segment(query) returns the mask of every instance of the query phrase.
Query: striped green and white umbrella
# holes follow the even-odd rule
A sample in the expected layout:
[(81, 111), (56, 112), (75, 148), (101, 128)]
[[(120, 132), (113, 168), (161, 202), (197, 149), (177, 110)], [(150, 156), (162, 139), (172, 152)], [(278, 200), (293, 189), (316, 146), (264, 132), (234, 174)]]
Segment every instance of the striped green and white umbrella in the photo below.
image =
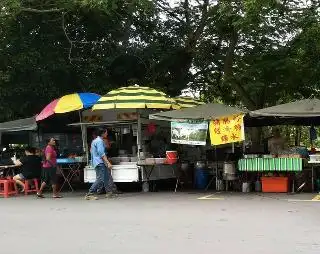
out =
[(186, 96), (180, 96), (175, 98), (176, 103), (182, 108), (188, 108), (197, 106), (205, 104), (206, 103), (199, 101), (201, 100), (194, 99), (190, 97)]
[(142, 109), (146, 108), (153, 109), (179, 109), (180, 107), (175, 100), (169, 97), (164, 93), (155, 89), (148, 87), (144, 87), (136, 85), (132, 86), (122, 87), (111, 91), (105, 95), (100, 98), (97, 103), (93, 106), (92, 110), (115, 109), (124, 109), (129, 108)]

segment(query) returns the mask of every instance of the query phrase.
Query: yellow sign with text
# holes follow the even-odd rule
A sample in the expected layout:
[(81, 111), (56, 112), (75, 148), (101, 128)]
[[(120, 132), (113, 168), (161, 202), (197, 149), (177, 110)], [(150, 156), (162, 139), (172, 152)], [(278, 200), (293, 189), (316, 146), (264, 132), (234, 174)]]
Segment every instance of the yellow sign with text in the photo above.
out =
[(239, 142), (244, 140), (244, 124), (243, 119), (244, 115), (242, 114), (237, 114), (239, 115), (234, 115), (226, 117), (224, 117), (210, 121), (209, 129), (211, 142), (212, 145), (220, 145), (230, 143)]

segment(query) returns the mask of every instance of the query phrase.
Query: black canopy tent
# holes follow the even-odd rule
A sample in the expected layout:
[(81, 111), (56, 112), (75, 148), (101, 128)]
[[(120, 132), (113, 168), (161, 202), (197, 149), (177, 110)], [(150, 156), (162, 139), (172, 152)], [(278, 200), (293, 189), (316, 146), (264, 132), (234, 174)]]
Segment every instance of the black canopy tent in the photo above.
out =
[(34, 116), (29, 118), (20, 119), (12, 121), (0, 123), (0, 132), (3, 133), (13, 132), (28, 131), (36, 131), (38, 127)]
[(149, 118), (156, 120), (174, 121), (189, 120), (209, 120), (218, 118), (226, 116), (234, 115), (244, 113), (246, 113), (246, 111), (238, 108), (218, 103), (209, 103), (194, 107), (181, 109), (177, 110), (167, 111), (150, 115)]
[(196, 107), (177, 110), (163, 112), (151, 115), (150, 114), (150, 119), (173, 121), (178, 121), (183, 119), (188, 120), (207, 120), (217, 118), (228, 115), (245, 113), (244, 123), (246, 127), (256, 127), (282, 125), (304, 125), (302, 126), (320, 125), (320, 100), (316, 99), (306, 99), (269, 107), (250, 112), (238, 108), (216, 103), (212, 103), (201, 105)]
[(307, 126), (316, 125), (320, 125), (320, 100), (316, 99), (305, 99), (301, 100), (292, 102), (278, 105), (277, 106), (269, 107), (250, 112), (245, 119), (245, 125), (249, 127), (269, 126), (276, 125), (302, 125)]
[(44, 120), (40, 122), (36, 122), (36, 116), (31, 117), (17, 120), (0, 123), (0, 134), (2, 137), (0, 140), (2, 145), (15, 144), (29, 144), (41, 147), (45, 145), (46, 138), (52, 134), (56, 135), (59, 134), (64, 134), (68, 135), (77, 134), (81, 136), (79, 130), (75, 128), (69, 127), (68, 124), (72, 123), (77, 119), (78, 115), (74, 113), (70, 113), (68, 114), (59, 115)]

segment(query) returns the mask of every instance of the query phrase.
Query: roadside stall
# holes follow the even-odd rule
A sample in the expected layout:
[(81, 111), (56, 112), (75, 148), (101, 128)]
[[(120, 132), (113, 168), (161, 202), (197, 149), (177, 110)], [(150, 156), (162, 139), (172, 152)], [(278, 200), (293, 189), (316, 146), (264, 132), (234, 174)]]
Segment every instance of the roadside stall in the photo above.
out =
[[(10, 158), (17, 152), (19, 153), (20, 149), (19, 148), (31, 143), (33, 135), (36, 135), (38, 127), (34, 117), (29, 118), (21, 119), (0, 123), (0, 139), (1, 143), (0, 150), (0, 176), (13, 176), (15, 173), (16, 167)], [(21, 154), (23, 151), (21, 149)]]
[[(192, 175), (193, 179), (194, 187), (200, 189), (208, 189), (215, 179), (215, 186), (217, 190), (222, 190), (225, 182), (227, 190), (229, 186), (229, 181), (237, 180), (235, 162), (237, 160), (236, 155), (235, 143), (243, 141), (244, 137), (243, 117), (245, 112), (237, 108), (217, 103), (210, 103), (191, 108), (158, 113), (150, 115), (150, 119), (167, 121), (171, 122), (171, 142), (182, 145), (179, 154), (181, 162), (180, 176)], [(209, 130), (210, 136), (206, 136)], [(185, 181), (180, 178), (180, 182)], [(192, 154), (198, 156), (189, 156)]]
[[(256, 185), (260, 185), (259, 180), (261, 178), (262, 192), (288, 192), (290, 188), (290, 180), (292, 180), (292, 190), (295, 191), (295, 185), (296, 175), (302, 173), (308, 175), (311, 170), (311, 177), (306, 177), (307, 181), (311, 181), (312, 191), (314, 191), (315, 178), (319, 177), (316, 170), (320, 164), (320, 155), (310, 155), (306, 147), (294, 146), (285, 146), (275, 152), (266, 151), (266, 148), (261, 151), (247, 153), (238, 163), (239, 170), (249, 174), (255, 173), (257, 177)], [(253, 126), (292, 125), (298, 125), (311, 126), (310, 131), (313, 130), (315, 136), (317, 136), (314, 126), (319, 125), (320, 121), (320, 100), (316, 99), (306, 99), (262, 109), (251, 112), (248, 121), (248, 125)], [(272, 137), (268, 142), (268, 150), (272, 149), (272, 141)], [(305, 186), (306, 181), (297, 186), (299, 191)], [(314, 138), (310, 137), (311, 141)]]
[[(155, 110), (168, 110), (174, 108), (179, 108), (174, 99), (169, 98), (164, 93), (148, 87), (141, 87), (136, 85), (134, 86), (124, 87), (114, 90), (103, 96), (93, 107), (92, 111), (88, 110), (83, 112), (82, 116), (83, 122), (72, 125), (82, 125), (83, 137), (89, 137), (84, 141), (87, 145), (86, 149), (88, 161), (90, 160), (89, 153), (89, 147), (91, 142), (89, 132), (95, 127), (103, 127), (108, 128), (110, 135), (111, 142), (115, 151), (111, 155), (109, 151), (110, 159), (113, 165), (112, 170), (112, 174), (114, 182), (143, 182), (143, 191), (149, 191), (149, 182), (157, 180), (176, 178), (176, 164), (177, 160), (175, 151), (170, 152), (168, 141), (170, 133), (170, 125), (149, 120), (149, 114), (157, 111)], [(89, 162), (85, 169), (85, 182), (93, 182), (95, 179), (95, 172)]]

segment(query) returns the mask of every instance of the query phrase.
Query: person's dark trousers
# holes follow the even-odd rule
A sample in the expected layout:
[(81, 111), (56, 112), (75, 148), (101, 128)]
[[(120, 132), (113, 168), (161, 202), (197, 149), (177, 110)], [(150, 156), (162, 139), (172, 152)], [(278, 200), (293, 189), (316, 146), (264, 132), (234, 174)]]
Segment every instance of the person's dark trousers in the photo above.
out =
[[(107, 193), (110, 192), (118, 192), (116, 185), (114, 184), (112, 175), (110, 170), (108, 168), (108, 170), (104, 172), (104, 176), (106, 185), (106, 189), (105, 187)], [(98, 193), (101, 194), (103, 193), (103, 186), (98, 189)]]
[(109, 171), (105, 173), (106, 175), (105, 177), (107, 185), (106, 188), (106, 192), (117, 192), (117, 188), (113, 181), (113, 176), (112, 178), (111, 170), (107, 170)]
[(105, 188), (107, 192), (108, 174), (105, 173), (110, 170), (103, 164), (100, 164), (95, 167), (96, 175), (96, 180), (92, 185), (89, 190), (89, 194), (95, 194), (99, 188)]

